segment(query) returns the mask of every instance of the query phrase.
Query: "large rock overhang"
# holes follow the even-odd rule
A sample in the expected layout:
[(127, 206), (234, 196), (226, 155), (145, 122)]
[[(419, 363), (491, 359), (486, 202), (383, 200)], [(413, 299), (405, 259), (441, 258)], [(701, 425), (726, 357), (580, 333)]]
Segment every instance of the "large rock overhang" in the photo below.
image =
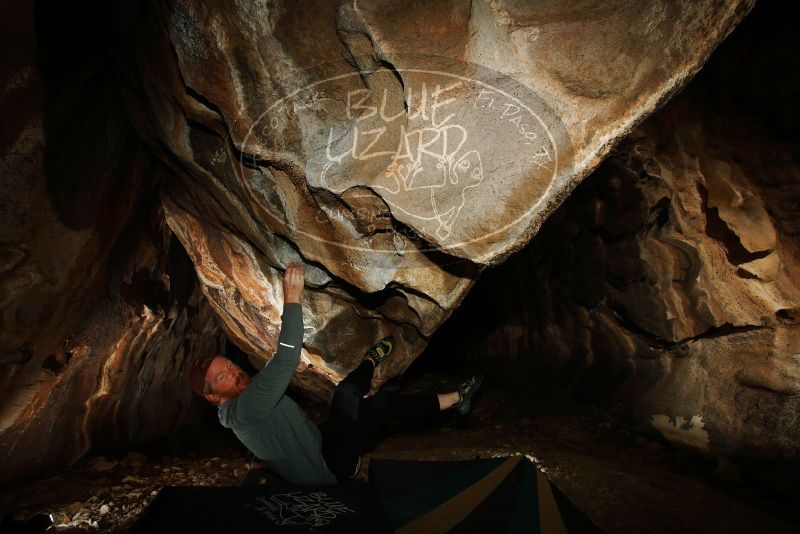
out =
[(752, 6), (754, 2), (586, 2), (576, 5), (543, 2), (299, 2), (232, 6), (196, 1), (129, 8), (120, 24), (136, 38), (121, 68), (129, 78), (128, 111), (139, 133), (176, 173), (161, 191), (168, 222), (190, 254), (205, 292), (229, 337), (262, 364), (273, 352), (281, 307), (280, 273), (291, 260), (306, 263), (309, 289), (304, 300), (306, 329), (303, 363), (295, 383), (322, 397), (378, 337), (392, 332), (400, 339), (398, 355), (383, 368), (375, 384), (402, 372), (424, 348), (429, 337), (457, 307), (484, 268), (499, 263), (528, 242), (548, 216), (621, 138), (685, 84)]

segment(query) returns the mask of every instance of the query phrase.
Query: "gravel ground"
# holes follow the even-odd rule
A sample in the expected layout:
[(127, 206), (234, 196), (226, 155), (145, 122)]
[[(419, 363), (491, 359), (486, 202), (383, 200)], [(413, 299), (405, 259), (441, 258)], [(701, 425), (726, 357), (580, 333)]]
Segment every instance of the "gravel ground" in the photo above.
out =
[[(140, 452), (131, 452), (122, 457), (98, 456), (85, 459), (62, 473), (4, 494), (0, 503), (2, 510), (12, 512), (16, 519), (25, 519), (40, 513), (52, 514), (56, 532), (126, 532), (163, 486), (202, 486), (239, 485), (250, 467), (251, 455), (236, 441), (234, 436), (213, 428), (202, 428), (190, 434), (177, 436), (163, 440)], [(194, 449), (198, 442), (203, 443), (200, 451)], [(261, 467), (260, 463), (254, 462), (252, 467)]]
[[(672, 532), (677, 531), (796, 532), (800, 527), (794, 510), (800, 491), (773, 477), (765, 483), (762, 471), (715, 458), (705, 458), (633, 432), (606, 414), (615, 412), (612, 405), (601, 412), (595, 407), (538, 393), (531, 386), (494, 384), (488, 379), (468, 416), (448, 412), (432, 425), (411, 431), (399, 428), (364, 459), (359, 477), (365, 480), (370, 458), (441, 460), (523, 454), (536, 463), (597, 525), (610, 532)], [(164, 485), (240, 485), (250, 467), (251, 456), (229, 431), (215, 425), (159, 441), (145, 449), (118, 456), (90, 457), (57, 475), (5, 493), (0, 499), (1, 510), (23, 520), (39, 513), (52, 513), (56, 532), (125, 532)], [(445, 391), (454, 387), (458, 380), (436, 374), (422, 374), (403, 387), (407, 391)], [(312, 420), (324, 418), (324, 405), (305, 405)]]

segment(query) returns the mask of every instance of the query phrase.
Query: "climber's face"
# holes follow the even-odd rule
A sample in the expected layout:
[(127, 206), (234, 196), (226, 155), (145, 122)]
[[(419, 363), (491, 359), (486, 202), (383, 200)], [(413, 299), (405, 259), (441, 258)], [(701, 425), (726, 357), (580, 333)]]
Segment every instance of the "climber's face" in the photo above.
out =
[(236, 397), (250, 384), (251, 380), (247, 373), (243, 371), (240, 367), (224, 356), (217, 355), (208, 368), (205, 377), (205, 397), (211, 402), (215, 404), (219, 404)]

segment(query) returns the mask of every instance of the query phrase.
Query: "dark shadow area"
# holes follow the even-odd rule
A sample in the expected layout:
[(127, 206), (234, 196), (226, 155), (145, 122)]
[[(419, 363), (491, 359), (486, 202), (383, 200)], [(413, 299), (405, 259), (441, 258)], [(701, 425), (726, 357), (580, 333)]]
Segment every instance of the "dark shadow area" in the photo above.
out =
[(45, 87), (44, 125), (46, 182), (51, 201), (63, 224), (74, 231), (91, 227), (107, 233), (113, 232), (116, 206), (126, 204), (138, 187), (129, 180), (130, 169), (141, 165), (138, 137), (134, 133), (125, 114), (111, 62), (110, 45), (113, 40), (107, 20), (107, 3), (100, 0), (76, 3), (41, 0), (35, 3), (35, 26), (37, 45), (37, 66)]

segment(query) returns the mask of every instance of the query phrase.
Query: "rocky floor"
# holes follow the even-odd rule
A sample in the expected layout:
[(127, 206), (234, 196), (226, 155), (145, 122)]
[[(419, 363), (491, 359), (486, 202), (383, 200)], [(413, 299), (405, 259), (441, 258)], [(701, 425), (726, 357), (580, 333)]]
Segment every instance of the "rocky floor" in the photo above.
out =
[[(737, 532), (796, 532), (800, 525), (792, 510), (800, 491), (773, 478), (766, 482), (752, 468), (737, 466), (723, 460), (704, 458), (634, 434), (593, 407), (540, 394), (528, 386), (493, 385), (489, 380), (468, 417), (446, 413), (436, 425), (410, 433), (401, 431), (386, 439), (366, 459), (359, 477), (365, 478), (370, 457), (434, 460), (459, 459), (516, 454), (528, 455), (600, 527), (610, 532), (732, 531)], [(164, 485), (240, 485), (251, 465), (251, 455), (228, 432), (213, 426), (173, 437), (120, 457), (111, 455), (88, 458), (60, 474), (3, 494), (0, 504), (2, 512), (23, 520), (39, 513), (52, 514), (56, 531), (125, 532)], [(410, 390), (432, 391), (449, 389), (457, 381), (428, 373), (404, 387)], [(313, 420), (325, 415), (323, 407), (307, 406)]]
[(110, 455), (93, 457), (80, 462), (64, 472), (3, 495), (0, 504), (4, 513), (14, 514), (15, 519), (27, 519), (39, 513), (52, 514), (55, 530), (61, 532), (125, 532), (155, 496), (160, 488), (166, 485), (238, 485), (249, 468), (251, 456), (232, 436), (212, 427), (203, 427), (197, 431), (169, 438), (139, 451), (131, 452), (122, 457)]

